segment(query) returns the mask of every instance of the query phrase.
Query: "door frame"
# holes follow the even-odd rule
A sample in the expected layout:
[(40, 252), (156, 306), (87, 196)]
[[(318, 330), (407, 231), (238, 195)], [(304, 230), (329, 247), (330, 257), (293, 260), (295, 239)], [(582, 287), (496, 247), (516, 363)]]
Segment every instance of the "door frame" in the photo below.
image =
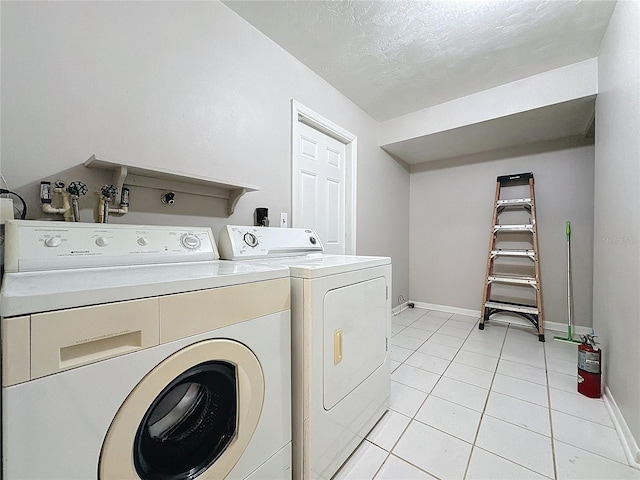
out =
[(291, 106), (292, 127), (291, 134), (291, 226), (296, 228), (296, 219), (294, 213), (294, 207), (299, 187), (296, 180), (296, 175), (298, 164), (299, 144), (297, 140), (299, 133), (299, 122), (307, 125), (331, 137), (345, 145), (345, 255), (356, 255), (356, 223), (357, 201), (357, 136), (337, 125), (311, 109), (292, 99)]

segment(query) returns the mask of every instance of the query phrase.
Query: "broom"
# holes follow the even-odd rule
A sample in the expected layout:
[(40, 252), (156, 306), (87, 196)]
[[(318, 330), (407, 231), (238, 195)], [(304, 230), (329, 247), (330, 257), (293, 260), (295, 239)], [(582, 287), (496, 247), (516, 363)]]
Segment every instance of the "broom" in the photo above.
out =
[(568, 318), (568, 328), (567, 337), (554, 336), (554, 340), (563, 342), (579, 344), (583, 342), (573, 339), (571, 330), (572, 324), (571, 295), (571, 250), (570, 246), (571, 228), (571, 224), (567, 220), (566, 225), (567, 253), (567, 296)]

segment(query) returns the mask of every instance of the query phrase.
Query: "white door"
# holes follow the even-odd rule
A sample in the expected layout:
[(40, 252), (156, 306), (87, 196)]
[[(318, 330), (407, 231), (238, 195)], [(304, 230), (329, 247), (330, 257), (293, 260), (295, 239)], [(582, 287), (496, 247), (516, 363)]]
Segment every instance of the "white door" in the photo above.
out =
[(293, 213), (296, 228), (313, 228), (319, 236), (324, 245), (326, 254), (345, 254), (346, 247), (345, 230), (345, 213), (346, 163), (345, 158), (346, 148), (345, 144), (301, 122), (298, 122), (297, 137), (294, 141), (298, 143), (294, 180), (297, 193), (293, 203)]

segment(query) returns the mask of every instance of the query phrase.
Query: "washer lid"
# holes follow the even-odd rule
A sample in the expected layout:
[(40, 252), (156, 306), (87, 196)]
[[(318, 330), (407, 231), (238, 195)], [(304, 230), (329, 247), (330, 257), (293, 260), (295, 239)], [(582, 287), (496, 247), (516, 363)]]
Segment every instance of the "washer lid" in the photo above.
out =
[(3, 317), (142, 298), (255, 282), (288, 277), (290, 272), (283, 266), (269, 266), (243, 262), (219, 261), (121, 267), (110, 267), (63, 270), (52, 272), (22, 272), (5, 274), (0, 295), (0, 313)]

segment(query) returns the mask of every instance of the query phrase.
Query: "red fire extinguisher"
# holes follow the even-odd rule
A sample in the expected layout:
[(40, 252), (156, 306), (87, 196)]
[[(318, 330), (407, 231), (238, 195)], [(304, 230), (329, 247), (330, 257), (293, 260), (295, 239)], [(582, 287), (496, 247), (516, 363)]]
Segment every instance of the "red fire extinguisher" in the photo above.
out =
[(594, 335), (587, 335), (582, 336), (582, 342), (578, 347), (578, 370), (577, 383), (578, 392), (586, 396), (593, 398), (601, 398), (601, 351), (599, 348)]

